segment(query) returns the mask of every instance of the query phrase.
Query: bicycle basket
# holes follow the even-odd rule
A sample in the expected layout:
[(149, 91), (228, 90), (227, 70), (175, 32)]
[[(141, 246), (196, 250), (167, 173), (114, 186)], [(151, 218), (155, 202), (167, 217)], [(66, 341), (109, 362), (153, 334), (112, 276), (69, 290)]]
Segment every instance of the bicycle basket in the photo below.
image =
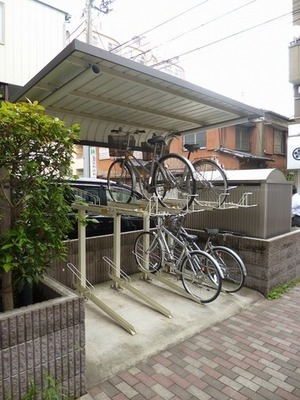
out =
[(142, 148), (142, 152), (143, 160), (146, 161), (151, 161), (153, 157), (153, 152), (154, 148), (146, 142), (142, 142), (141, 144)]
[[(152, 146), (148, 143), (146, 142), (142, 142), (141, 144), (143, 152), (143, 160), (146, 161), (150, 161), (153, 159), (154, 153), (154, 146)], [(166, 146), (162, 143), (163, 144), (158, 144), (156, 147), (156, 155), (159, 157), (168, 153), (167, 149), (165, 148)]]
[(180, 230), (182, 226), (184, 218), (184, 216), (180, 215), (170, 215), (166, 217), (165, 216), (164, 224), (166, 228), (170, 231), (174, 233), (178, 233)]
[(109, 153), (110, 157), (118, 157), (125, 156), (126, 153), (133, 154), (134, 150), (132, 149), (135, 145), (135, 138), (132, 136), (130, 136), (128, 146), (130, 147), (126, 151), (128, 139), (127, 135), (108, 135)]

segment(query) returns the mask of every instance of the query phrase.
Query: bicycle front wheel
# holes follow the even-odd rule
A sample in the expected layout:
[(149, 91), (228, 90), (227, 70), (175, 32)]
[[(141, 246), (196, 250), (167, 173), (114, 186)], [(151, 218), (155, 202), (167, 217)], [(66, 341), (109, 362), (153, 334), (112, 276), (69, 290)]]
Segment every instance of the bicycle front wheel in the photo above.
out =
[(201, 159), (194, 162), (193, 165), (195, 169), (196, 191), (198, 200), (208, 202), (212, 204), (216, 208), (223, 204), (226, 199), (228, 190), (228, 184), (226, 175), (224, 171), (215, 161), (207, 159)]
[(194, 179), (194, 169), (189, 160), (178, 154), (172, 153), (161, 157), (155, 166), (153, 174), (153, 184), (155, 188), (155, 192), (161, 205), (165, 207), (170, 207), (179, 206), (183, 211), (193, 203), (196, 190), (196, 183)]
[(135, 187), (135, 182), (133, 173), (130, 167), (126, 161), (122, 159), (117, 159), (112, 162), (109, 168), (107, 177), (108, 191), (113, 201), (123, 203), (128, 203), (132, 200), (133, 196), (133, 191)]
[(214, 301), (219, 296), (222, 286), (222, 279), (218, 265), (212, 256), (205, 252), (200, 250), (196, 250), (189, 253), (184, 259), (181, 265), (181, 280), (186, 291), (194, 297), (198, 299), (203, 303), (208, 303)]
[(163, 260), (163, 252), (161, 243), (157, 236), (154, 232), (141, 232), (137, 237), (134, 244), (134, 256), (139, 268), (145, 271), (153, 273), (157, 272), (161, 268)]
[(232, 250), (228, 248), (221, 246), (215, 246), (208, 252), (217, 262), (222, 271), (224, 276), (222, 284), (222, 288), (228, 293), (233, 293), (239, 291), (243, 287), (246, 275), (246, 269), (244, 264), (241, 258)]

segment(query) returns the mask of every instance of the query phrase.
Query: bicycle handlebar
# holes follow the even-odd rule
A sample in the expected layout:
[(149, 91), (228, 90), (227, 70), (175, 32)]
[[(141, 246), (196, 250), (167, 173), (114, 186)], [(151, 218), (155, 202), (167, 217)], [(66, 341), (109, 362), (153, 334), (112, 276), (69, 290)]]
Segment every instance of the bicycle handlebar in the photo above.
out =
[(145, 130), (141, 130), (137, 129), (136, 130), (132, 132), (129, 131), (125, 132), (121, 129), (123, 128), (118, 128), (120, 129), (112, 129), (111, 132), (112, 133), (124, 134), (125, 135), (130, 134), (134, 134), (145, 133)]
[[(135, 131), (129, 132), (131, 131), (124, 132), (121, 126), (117, 129), (113, 129), (112, 128), (111, 133), (122, 134), (126, 135), (127, 134), (136, 134), (143, 133), (147, 132), (145, 130), (137, 129)], [(167, 134), (166, 133), (165, 139), (166, 139), (170, 138), (175, 137), (173, 138), (182, 136), (181, 135), (181, 133), (175, 132), (171, 132)], [(155, 134), (152, 135), (155, 136)]]

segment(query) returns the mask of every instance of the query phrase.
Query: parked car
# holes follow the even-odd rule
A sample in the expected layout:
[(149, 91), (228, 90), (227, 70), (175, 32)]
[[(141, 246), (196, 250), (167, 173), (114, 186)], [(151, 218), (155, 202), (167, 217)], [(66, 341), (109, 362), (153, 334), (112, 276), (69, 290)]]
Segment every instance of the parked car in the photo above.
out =
[[(107, 185), (107, 180), (103, 179), (81, 178), (80, 179), (68, 181), (71, 185), (72, 191), (70, 198), (70, 202), (74, 201), (75, 199), (84, 201), (90, 204), (103, 205), (107, 205), (107, 201), (111, 201), (111, 197)], [(113, 217), (100, 214), (89, 214), (87, 218), (95, 219), (97, 222), (88, 221), (86, 228), (86, 237), (100, 236), (113, 233)], [(139, 217), (127, 215), (121, 217), (121, 231), (125, 232), (143, 229), (143, 219)], [(130, 188), (125, 185), (116, 185), (119, 194), (122, 200), (126, 203), (131, 193)], [(74, 227), (69, 234), (69, 239), (74, 239), (78, 238), (78, 227), (75, 215), (78, 212), (74, 210), (70, 215), (74, 223)], [(136, 190), (130, 203), (134, 203), (136, 200), (140, 200), (144, 197)]]

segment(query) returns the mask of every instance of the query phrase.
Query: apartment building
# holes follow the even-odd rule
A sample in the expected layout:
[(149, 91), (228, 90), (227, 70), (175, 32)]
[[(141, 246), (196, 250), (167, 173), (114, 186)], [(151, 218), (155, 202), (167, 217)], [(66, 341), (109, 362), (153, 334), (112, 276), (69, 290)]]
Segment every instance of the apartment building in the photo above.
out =
[(31, 0), (0, 0), (0, 85), (2, 96), (8, 98), (9, 94), (9, 89), (14, 90), (14, 85), (23, 86), (60, 52), (66, 46), (66, 26), (69, 16), (65, 11), (51, 6), (51, 1)]

